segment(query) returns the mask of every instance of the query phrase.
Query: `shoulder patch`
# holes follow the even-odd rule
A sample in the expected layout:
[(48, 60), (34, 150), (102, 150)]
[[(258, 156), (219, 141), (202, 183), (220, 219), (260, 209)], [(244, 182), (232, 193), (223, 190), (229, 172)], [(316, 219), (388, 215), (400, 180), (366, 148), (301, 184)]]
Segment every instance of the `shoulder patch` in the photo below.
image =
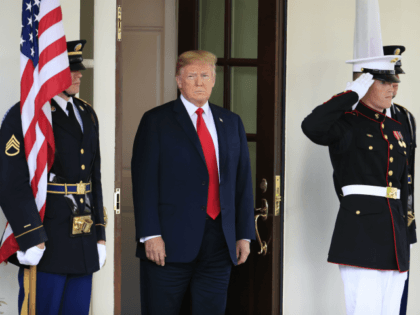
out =
[(20, 142), (16, 139), (15, 135), (12, 135), (12, 136), (8, 142), (7, 142), (5, 150), (6, 155), (11, 156), (15, 156), (20, 153)]

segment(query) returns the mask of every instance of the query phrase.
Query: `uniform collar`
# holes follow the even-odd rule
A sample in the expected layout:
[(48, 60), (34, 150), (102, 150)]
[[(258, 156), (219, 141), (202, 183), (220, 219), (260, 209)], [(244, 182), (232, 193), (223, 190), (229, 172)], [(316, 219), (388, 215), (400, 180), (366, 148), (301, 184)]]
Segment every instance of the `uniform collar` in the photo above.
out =
[[(185, 107), (190, 117), (192, 117), (196, 112), (199, 107), (190, 102), (181, 94), (181, 100)], [(205, 114), (209, 114), (210, 110), (209, 104), (208, 101), (201, 107), (203, 109), (204, 113)]]
[(69, 101), (64, 100), (63, 98), (58, 95), (57, 95), (52, 98), (55, 100), (55, 101), (61, 108), (66, 114), (67, 112), (67, 103), (69, 103), (69, 102), (74, 106), (73, 98), (71, 96), (69, 100)]
[(400, 124), (399, 122), (391, 118), (391, 110), (387, 108), (386, 114), (383, 113), (375, 110), (367, 105), (360, 101), (357, 106), (355, 110), (362, 114), (364, 116), (370, 119), (379, 123), (384, 121), (387, 120), (392, 120)]

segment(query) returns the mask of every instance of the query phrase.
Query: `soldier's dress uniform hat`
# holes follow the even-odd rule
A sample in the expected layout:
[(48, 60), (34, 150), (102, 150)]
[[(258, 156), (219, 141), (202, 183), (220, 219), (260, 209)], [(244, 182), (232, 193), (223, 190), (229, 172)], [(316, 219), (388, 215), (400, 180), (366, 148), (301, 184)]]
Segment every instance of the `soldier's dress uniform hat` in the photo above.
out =
[(70, 70), (73, 71), (84, 70), (86, 69), (82, 62), (83, 62), (83, 57), (82, 52), (84, 47), (86, 43), (86, 40), (78, 40), (74, 41), (71, 41), (67, 42), (67, 48), (70, 66)]
[(402, 57), (399, 55), (384, 55), (381, 33), (378, 1), (362, 0), (356, 0), (356, 19), (354, 41), (354, 59), (345, 62), (353, 64), (353, 72), (371, 73), (374, 79), (389, 82), (394, 82), (399, 83), (400, 81), (396, 76), (395, 68), (396, 62)]
[[(384, 55), (400, 55), (405, 51), (405, 47), (400, 45), (388, 45), (390, 46), (385, 46), (383, 47), (384, 53)], [(402, 64), (401, 65), (401, 60), (398, 60), (395, 65), (395, 73), (398, 74), (405, 74), (404, 70), (401, 68)]]

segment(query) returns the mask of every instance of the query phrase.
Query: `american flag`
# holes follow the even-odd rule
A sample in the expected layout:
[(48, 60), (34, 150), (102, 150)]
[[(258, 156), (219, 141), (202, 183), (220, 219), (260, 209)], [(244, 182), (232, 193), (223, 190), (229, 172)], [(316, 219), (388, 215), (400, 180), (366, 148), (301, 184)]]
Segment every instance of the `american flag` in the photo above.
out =
[[(25, 153), (28, 164), (30, 179), (30, 184), (41, 219), (43, 220), (46, 206), (47, 186), (47, 175), (53, 163), (55, 149), (50, 102), (53, 97), (67, 89), (71, 84), (71, 80), (65, 35), (62, 20), (62, 12), (59, 0), (23, 0), (22, 15), (22, 30), (20, 42), (21, 90), (20, 103), (22, 126), (24, 137)], [(19, 249), (10, 224), (7, 224), (1, 243), (0, 252), (0, 263), (6, 260)]]

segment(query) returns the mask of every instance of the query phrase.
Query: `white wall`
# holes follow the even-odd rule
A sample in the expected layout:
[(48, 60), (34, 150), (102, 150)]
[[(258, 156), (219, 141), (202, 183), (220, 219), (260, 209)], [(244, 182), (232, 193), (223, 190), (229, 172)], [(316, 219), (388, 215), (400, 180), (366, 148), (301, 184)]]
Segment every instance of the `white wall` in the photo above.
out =
[[(21, 19), (22, 1), (1, 1), (0, 20), (0, 51), (0, 93), (1, 97), (0, 108), (0, 115), (2, 119), (6, 111), (19, 100), (20, 92), (20, 85), (19, 44), (21, 29)], [(17, 297), (18, 291), (17, 274), (18, 270), (15, 266), (2, 264), (0, 267), (0, 299), (8, 303), (0, 306), (0, 313), (9, 314), (17, 314)], [(61, 0), (65, 32), (68, 40), (78, 39), (79, 35), (79, 24), (80, 0)], [(0, 235), (2, 234), (6, 221), (2, 212), (0, 210)]]
[[(332, 170), (327, 148), (315, 145), (306, 138), (301, 130), (301, 123), (304, 117), (310, 113), (314, 107), (328, 100), (331, 96), (344, 90), (347, 81), (351, 80), (352, 68), (344, 62), (353, 58), (353, 37), (355, 17), (355, 1), (323, 0), (319, 1), (288, 1), (286, 116), (286, 166), (285, 207), (284, 314), (345, 314), (343, 287), (338, 267), (327, 262), (327, 255), (339, 205), (332, 183)], [(402, 44), (408, 49), (403, 55), (403, 69), (408, 73), (402, 77), (399, 94), (396, 101), (409, 108), (416, 117), (420, 117), (420, 110), (416, 92), (418, 88), (415, 76), (420, 70), (418, 59), (420, 51), (420, 43), (416, 35), (420, 33), (420, 25), (417, 20), (420, 13), (420, 2), (408, 0), (395, 1), (389, 0), (380, 0), (383, 45)], [(420, 296), (420, 252), (418, 244), (412, 249), (410, 294), (408, 314), (418, 314), (420, 309), (420, 301), (414, 297)], [(416, 189), (417, 209), (420, 199), (420, 189)]]
[(116, 28), (116, 0), (107, 0), (105, 5), (103, 0), (95, 0), (94, 13), (95, 17), (94, 22), (94, 60), (95, 64), (94, 69), (94, 98), (95, 102), (94, 107), (98, 116), (100, 129), (101, 164), (103, 199), (104, 205), (108, 211), (108, 224), (106, 230), (106, 238), (107, 260), (103, 269), (94, 274), (93, 281), (91, 313), (104, 315), (113, 314), (114, 306), (114, 224), (113, 198), (115, 174), (115, 79), (116, 42), (115, 40)]

